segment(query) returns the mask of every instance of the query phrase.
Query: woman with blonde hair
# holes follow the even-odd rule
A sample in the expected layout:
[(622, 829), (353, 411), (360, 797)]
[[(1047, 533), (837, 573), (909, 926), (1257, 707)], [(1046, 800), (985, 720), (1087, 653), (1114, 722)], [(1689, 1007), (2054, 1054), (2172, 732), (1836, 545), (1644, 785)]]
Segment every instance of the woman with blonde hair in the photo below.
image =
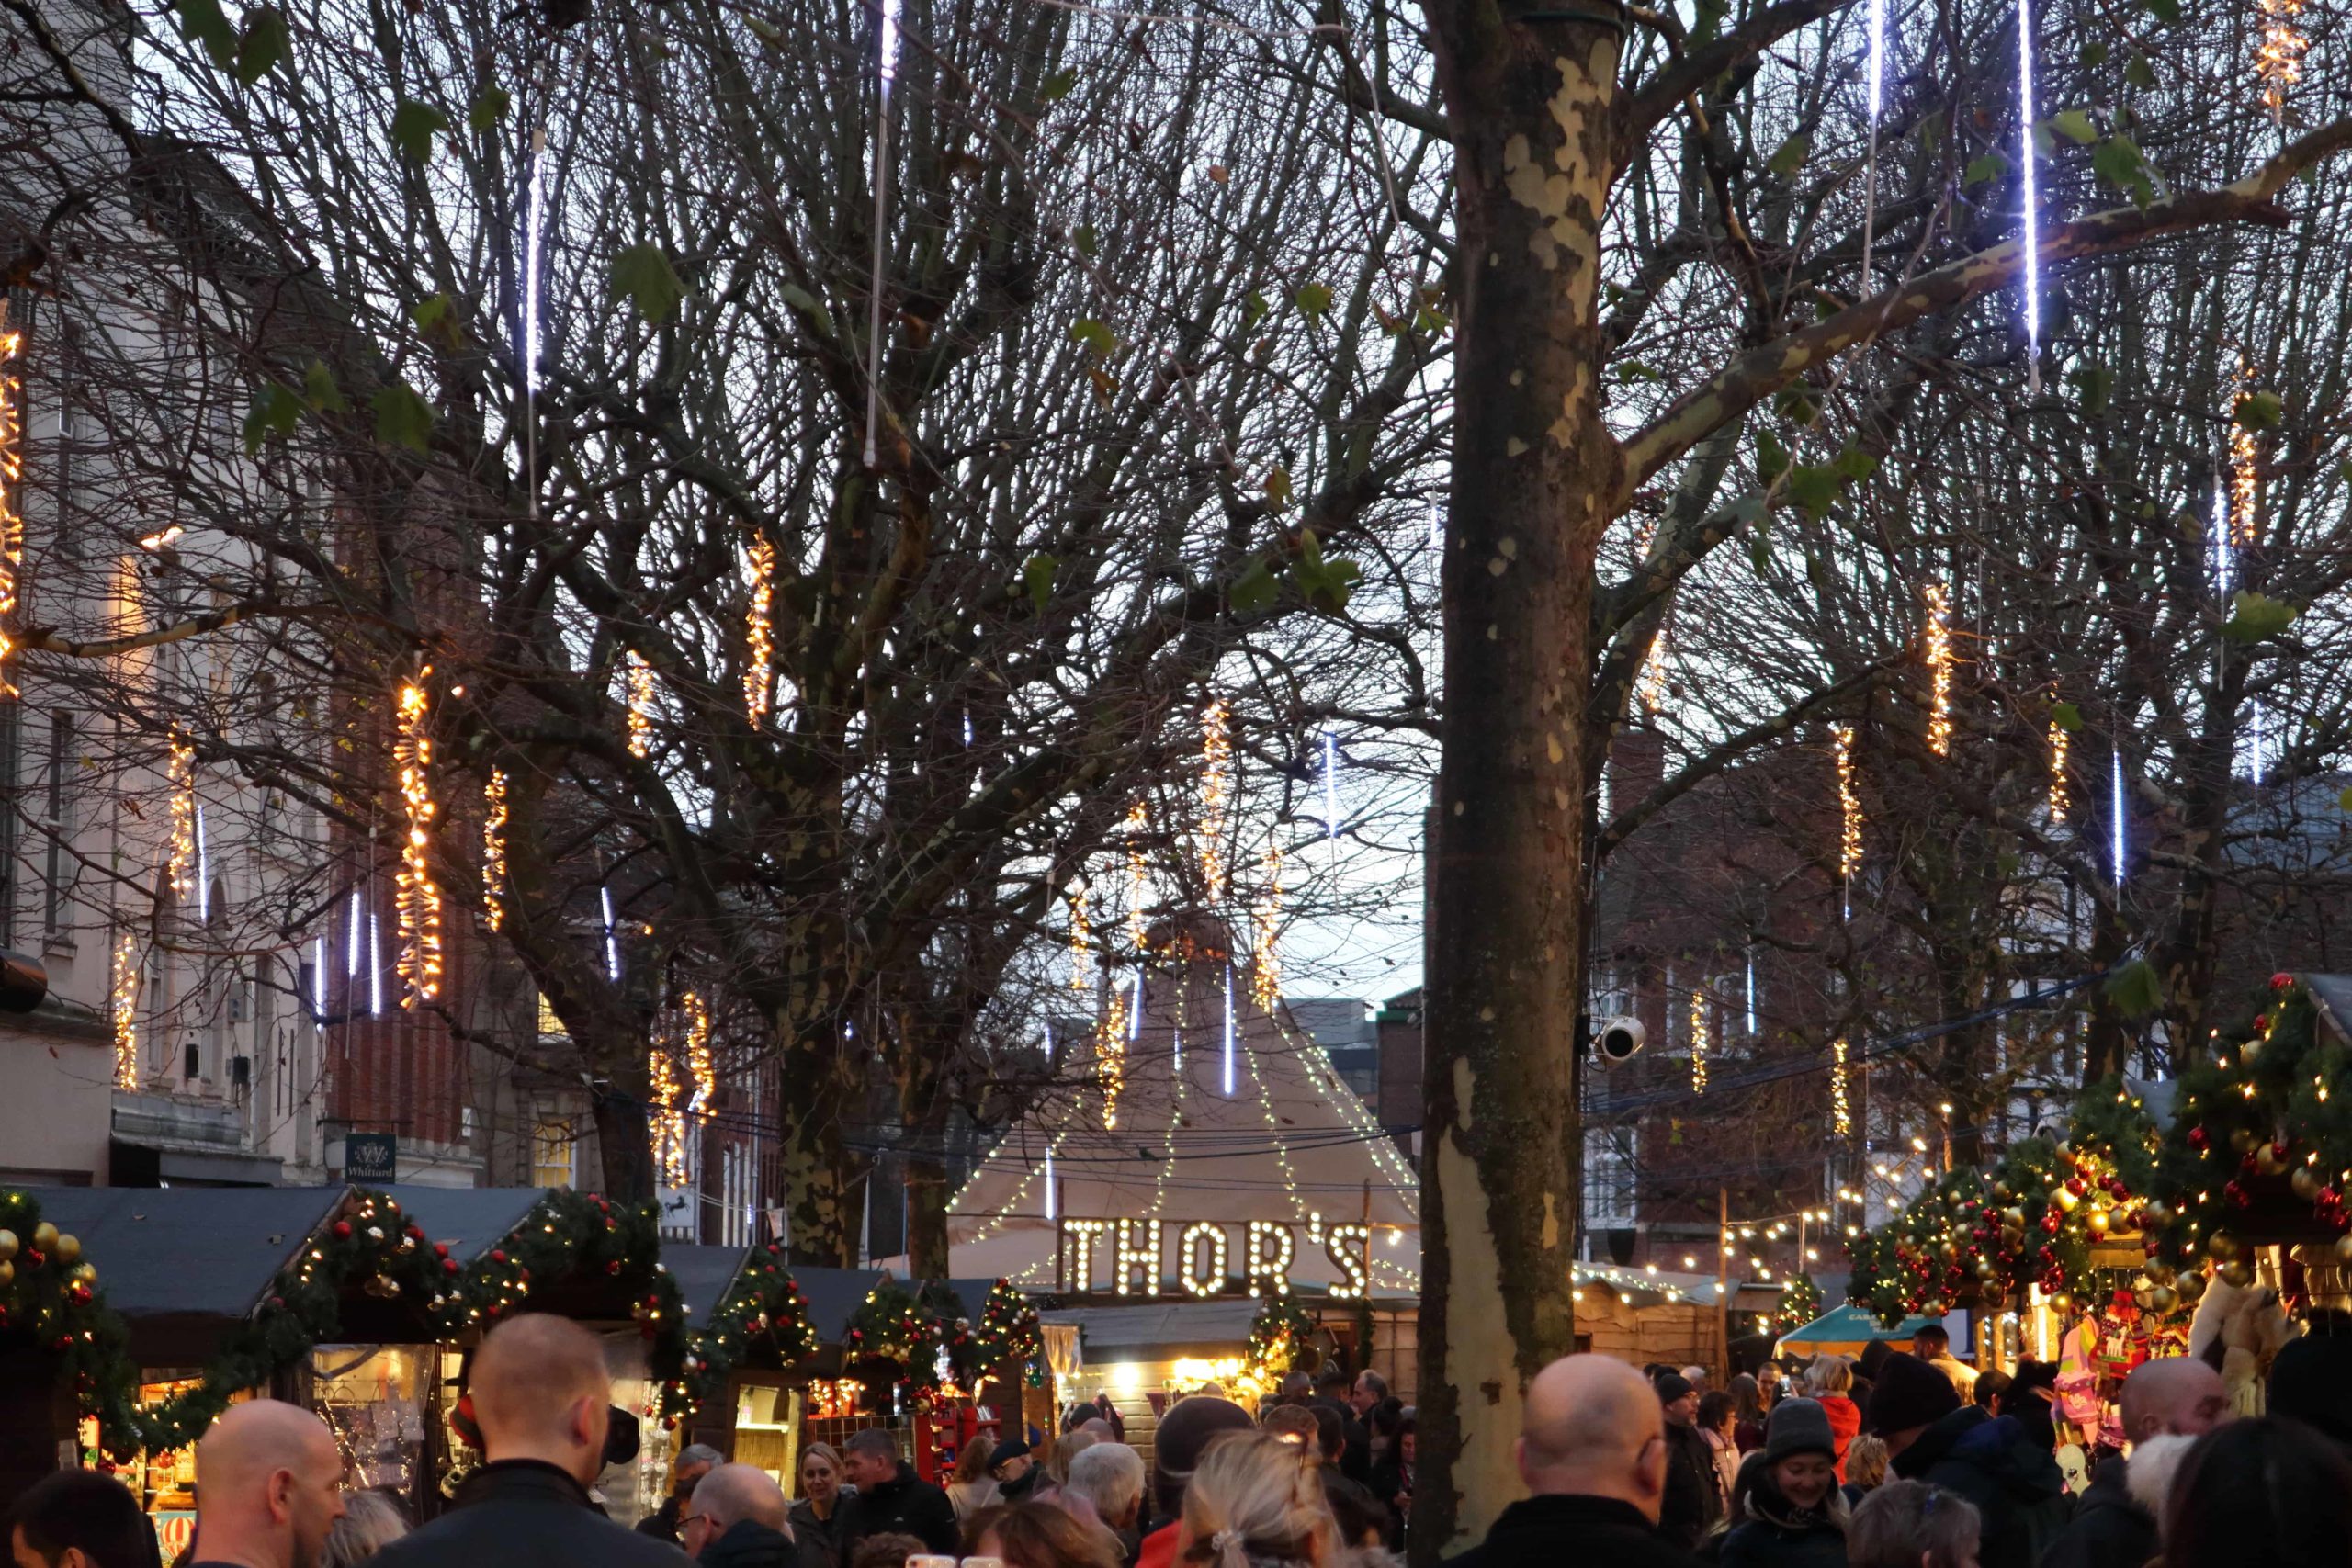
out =
[(1267, 1432), (1237, 1431), (1216, 1440), (1203, 1456), (1185, 1492), (1176, 1547), (1177, 1562), (1206, 1568), (1337, 1568), (1345, 1559), (1317, 1469), (1304, 1461), (1297, 1448)]
[(329, 1530), (322, 1558), (322, 1568), (352, 1568), (411, 1532), (410, 1526), (398, 1506), (380, 1491), (368, 1490), (345, 1493), (345, 1511)]
[(816, 1440), (802, 1446), (797, 1465), (802, 1496), (789, 1507), (787, 1518), (796, 1545), (797, 1568), (838, 1568), (842, 1562), (840, 1503), (854, 1494), (854, 1487), (843, 1484), (845, 1467), (841, 1454), (831, 1444)]
[(1862, 1414), (1851, 1396), (1854, 1365), (1848, 1357), (1826, 1353), (1816, 1358), (1804, 1373), (1807, 1394), (1822, 1404), (1830, 1423), (1836, 1445), (1836, 1469), (1839, 1483), (1845, 1483), (1847, 1456), (1851, 1442), (1860, 1430)]

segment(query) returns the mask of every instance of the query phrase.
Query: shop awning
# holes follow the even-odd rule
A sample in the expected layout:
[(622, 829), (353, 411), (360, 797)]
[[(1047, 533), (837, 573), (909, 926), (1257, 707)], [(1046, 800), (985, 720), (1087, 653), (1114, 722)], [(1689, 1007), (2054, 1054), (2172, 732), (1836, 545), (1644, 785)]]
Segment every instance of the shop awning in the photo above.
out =
[(1108, 1363), (1238, 1355), (1246, 1349), (1251, 1326), (1261, 1303), (1246, 1298), (1231, 1300), (1191, 1301), (1056, 1311), (1040, 1314), (1044, 1323), (1074, 1325), (1080, 1330), (1085, 1365), (1091, 1368)]
[(1872, 1338), (1883, 1340), (1896, 1350), (1909, 1350), (1914, 1334), (1922, 1326), (1944, 1321), (1939, 1317), (1918, 1315), (1908, 1317), (1894, 1329), (1883, 1328), (1866, 1309), (1849, 1303), (1831, 1310), (1820, 1317), (1780, 1337), (1776, 1353), (1811, 1356), (1820, 1354), (1858, 1355)]
[(845, 1334), (850, 1321), (870, 1292), (888, 1276), (881, 1270), (793, 1266), (790, 1271), (808, 1303), (809, 1320), (823, 1345), (839, 1345)]
[(146, 1366), (197, 1366), (209, 1355), (223, 1326), (245, 1318), (274, 1280), (340, 1209), (348, 1194), (345, 1188), (40, 1188), (30, 1189), (45, 1217), (81, 1242), (85, 1258), (96, 1268), (105, 1298), (131, 1328), (133, 1355)]
[(386, 1189), (408, 1216), (422, 1228), (430, 1242), (448, 1245), (452, 1257), (464, 1266), (508, 1237), (547, 1193), (545, 1190), (534, 1188), (445, 1188), (415, 1184), (398, 1184)]

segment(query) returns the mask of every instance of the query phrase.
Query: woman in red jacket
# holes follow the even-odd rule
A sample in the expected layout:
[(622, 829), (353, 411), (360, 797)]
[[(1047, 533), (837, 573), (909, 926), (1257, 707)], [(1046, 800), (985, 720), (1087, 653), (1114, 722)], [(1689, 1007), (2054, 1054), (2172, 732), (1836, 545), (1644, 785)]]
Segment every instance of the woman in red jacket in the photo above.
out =
[(1847, 1450), (1860, 1426), (1861, 1412), (1850, 1397), (1854, 1365), (1849, 1358), (1826, 1354), (1816, 1358), (1805, 1372), (1808, 1395), (1820, 1403), (1828, 1418), (1835, 1445), (1835, 1468), (1839, 1483), (1844, 1483)]

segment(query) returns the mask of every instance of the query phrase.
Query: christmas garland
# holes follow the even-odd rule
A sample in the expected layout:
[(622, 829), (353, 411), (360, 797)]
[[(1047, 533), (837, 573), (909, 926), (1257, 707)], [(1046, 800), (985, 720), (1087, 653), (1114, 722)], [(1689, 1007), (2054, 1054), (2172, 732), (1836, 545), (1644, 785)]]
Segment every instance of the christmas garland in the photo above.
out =
[(971, 1335), (975, 1363), (984, 1370), (1010, 1361), (1020, 1363), (1031, 1386), (1042, 1386), (1044, 1344), (1038, 1314), (1027, 1297), (1003, 1278), (993, 1282)]
[(1270, 1382), (1277, 1382), (1295, 1365), (1316, 1328), (1315, 1320), (1296, 1298), (1285, 1292), (1265, 1298), (1250, 1324), (1247, 1360), (1251, 1372)]
[(129, 1327), (105, 1300), (94, 1266), (79, 1259), (77, 1243), (40, 1218), (38, 1202), (23, 1191), (0, 1190), (0, 1326), (26, 1327), (40, 1344), (62, 1357), (79, 1408), (96, 1418), (101, 1450), (119, 1461), (138, 1451), (182, 1448), (200, 1436), (238, 1391), (265, 1386), (341, 1332), (341, 1298), (348, 1288), (421, 1303), (424, 1332), (443, 1339), (494, 1322), (526, 1303), (534, 1282), (601, 1269), (631, 1291), (652, 1374), (662, 1384), (662, 1413), (673, 1421), (693, 1407), (684, 1379), (688, 1339), (679, 1292), (657, 1258), (658, 1235), (652, 1206), (618, 1207), (597, 1196), (560, 1190), (545, 1196), (500, 1245), (462, 1267), (444, 1244), (432, 1244), (390, 1195), (359, 1188), (338, 1213), (275, 1279), (249, 1317), (229, 1329), (197, 1384), (148, 1409), (138, 1404), (139, 1369), (129, 1355)]
[(754, 1250), (704, 1325), (695, 1330), (681, 1369), (685, 1410), (706, 1406), (725, 1394), (730, 1375), (761, 1336), (772, 1337), (784, 1359), (791, 1363), (816, 1352), (821, 1341), (808, 1319), (808, 1303), (795, 1280), (781, 1262), (781, 1246), (772, 1243)]
[(1800, 1273), (1784, 1283), (1781, 1303), (1773, 1312), (1767, 1314), (1768, 1327), (1777, 1324), (1781, 1331), (1800, 1327), (1819, 1318), (1824, 1309), (1824, 1299), (1817, 1284), (1808, 1273)]

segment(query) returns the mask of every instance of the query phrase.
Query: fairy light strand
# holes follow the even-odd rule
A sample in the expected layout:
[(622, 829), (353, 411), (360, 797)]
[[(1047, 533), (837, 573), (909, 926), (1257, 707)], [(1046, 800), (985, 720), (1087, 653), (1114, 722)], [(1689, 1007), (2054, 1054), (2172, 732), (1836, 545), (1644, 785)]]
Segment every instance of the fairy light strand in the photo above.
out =
[(2023, 314), (2026, 332), (2030, 396), (2039, 398), (2041, 321), (2037, 152), (2034, 139), (2035, 100), (2031, 0), (2018, 0), (2018, 17), (2022, 240), (2024, 283)]
[(1850, 918), (1850, 886), (1853, 875), (1861, 862), (1863, 851), (1863, 816), (1856, 782), (1856, 768), (1853, 754), (1854, 728), (1849, 724), (1835, 727), (1837, 780), (1841, 814), (1841, 835), (1839, 857), (1840, 878), (1845, 888), (1843, 908), (1847, 916)]
[(406, 821), (397, 883), (396, 910), (401, 945), (395, 964), (403, 987), (400, 1005), (408, 1010), (438, 997), (443, 966), (442, 897), (430, 867), (429, 850), (437, 808), (431, 793), (432, 740), (426, 729), (431, 701), (425, 685), (432, 670), (428, 665), (397, 693), (395, 761)]
[(1253, 943), (1250, 982), (1250, 998), (1260, 1009), (1272, 1010), (1280, 993), (1281, 975), (1277, 940), (1277, 929), (1281, 913), (1283, 858), (1279, 844), (1270, 844), (1265, 854), (1261, 896), (1253, 909)]
[(1116, 1128), (1119, 1100), (1124, 1088), (1125, 1057), (1130, 1030), (1127, 992), (1114, 986), (1111, 990), (1105, 1012), (1095, 1032), (1097, 1077), (1103, 1095), (1103, 1122), (1106, 1129)]
[(168, 741), (167, 784), (170, 795), (167, 880), (175, 902), (185, 906), (195, 887), (195, 755), (193, 747), (175, 729)]
[(2263, 98), (2275, 126), (2283, 126), (2283, 110), (2288, 90), (2301, 81), (2301, 62), (2309, 43), (2297, 23), (2302, 9), (2301, 0), (2259, 0), (2261, 37), (2256, 51), (2256, 73), (2263, 84)]
[(684, 1085), (670, 1040), (657, 1038), (649, 1053), (649, 1113), (654, 1161), (663, 1187), (673, 1189), (684, 1186), (687, 1180), (685, 1117), (681, 1103)]
[(1833, 1042), (1830, 1087), (1833, 1124), (1837, 1135), (1841, 1138), (1851, 1135), (1852, 1122), (1848, 1079), (1849, 1045), (1842, 1035)]
[(746, 661), (743, 682), (746, 716), (752, 729), (762, 727), (770, 710), (774, 671), (773, 599), (776, 553), (774, 544), (763, 536), (753, 537), (748, 551), (752, 581), (746, 617)]
[(1950, 604), (1948, 592), (1942, 584), (1929, 582), (1924, 590), (1928, 611), (1924, 639), (1924, 656), (1931, 679), (1931, 705), (1928, 728), (1928, 741), (1930, 751), (1939, 758), (1949, 758), (1952, 730), (1951, 713), (1953, 658), (1950, 627)]
[(1204, 713), (1202, 759), (1202, 807), (1199, 862), (1207, 898), (1213, 903), (1223, 900), (1227, 874), (1224, 841), (1227, 829), (1231, 784), (1231, 747), (1228, 705), (1222, 699), (1212, 699)]
[[(24, 333), (9, 325), (7, 301), (0, 299), (0, 666), (17, 651), (10, 635), (17, 604), (17, 587), (23, 544), (23, 521), (17, 505), (22, 476), (22, 418), (20, 409), (21, 379), (16, 368), (24, 344)], [(0, 673), (0, 694), (16, 695), (14, 686)]]
[(627, 727), (628, 750), (630, 756), (639, 759), (648, 758), (653, 750), (652, 710), (654, 700), (654, 676), (650, 666), (634, 650), (629, 650), (626, 663)]
[(2250, 365), (2242, 362), (2238, 374), (2239, 389), (2233, 413), (2231, 439), (2230, 510), (2230, 537), (2233, 545), (2249, 547), (2259, 541), (2259, 451), (2256, 434), (2245, 421), (2244, 405), (2251, 396), (2254, 373)]
[(509, 822), (508, 779), (504, 770), (493, 767), (485, 784), (482, 837), (482, 896), (486, 927), (494, 934), (502, 930), (505, 919), (508, 878), (506, 836)]
[(2070, 802), (2068, 777), (2068, 756), (2070, 749), (2070, 737), (2066, 729), (2053, 719), (2048, 725), (2048, 737), (2050, 777), (2048, 795), (2049, 814), (2053, 824), (2065, 824)]
[(115, 1057), (114, 1084), (119, 1089), (130, 1090), (138, 1089), (138, 1055), (137, 1011), (140, 986), (140, 974), (131, 933), (126, 931), (119, 935), (113, 953), (110, 993)]
[(1139, 800), (1131, 807), (1125, 819), (1127, 835), (1128, 892), (1126, 917), (1129, 944), (1138, 953), (1146, 949), (1148, 933), (1145, 916), (1148, 895), (1148, 867), (1143, 839), (1149, 824), (1145, 805)]
[(1707, 999), (1703, 991), (1694, 988), (1691, 994), (1689, 1017), (1690, 1028), (1690, 1084), (1693, 1093), (1704, 1094), (1708, 1087), (1709, 1021), (1707, 1011)]

